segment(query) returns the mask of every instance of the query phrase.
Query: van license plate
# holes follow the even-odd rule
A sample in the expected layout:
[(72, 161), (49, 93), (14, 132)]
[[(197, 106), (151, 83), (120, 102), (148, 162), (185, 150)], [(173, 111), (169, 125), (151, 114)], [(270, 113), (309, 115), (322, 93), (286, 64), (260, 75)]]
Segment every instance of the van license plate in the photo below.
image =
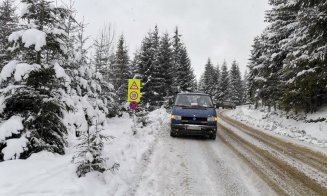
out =
[(201, 127), (199, 126), (188, 126), (188, 129), (191, 130), (201, 130)]

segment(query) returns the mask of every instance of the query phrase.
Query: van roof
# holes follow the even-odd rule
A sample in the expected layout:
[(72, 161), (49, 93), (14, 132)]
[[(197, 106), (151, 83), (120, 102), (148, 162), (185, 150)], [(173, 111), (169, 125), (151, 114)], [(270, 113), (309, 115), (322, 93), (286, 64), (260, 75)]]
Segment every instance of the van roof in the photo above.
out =
[(176, 94), (179, 95), (204, 95), (211, 96), (209, 94), (198, 92), (183, 92), (181, 93)]

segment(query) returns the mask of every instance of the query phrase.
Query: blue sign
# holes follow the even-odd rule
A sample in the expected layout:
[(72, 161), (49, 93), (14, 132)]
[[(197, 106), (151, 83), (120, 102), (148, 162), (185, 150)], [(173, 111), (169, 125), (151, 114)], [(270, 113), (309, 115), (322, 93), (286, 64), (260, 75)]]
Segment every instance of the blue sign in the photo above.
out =
[(136, 110), (138, 107), (138, 103), (136, 102), (130, 102), (129, 106), (131, 110)]

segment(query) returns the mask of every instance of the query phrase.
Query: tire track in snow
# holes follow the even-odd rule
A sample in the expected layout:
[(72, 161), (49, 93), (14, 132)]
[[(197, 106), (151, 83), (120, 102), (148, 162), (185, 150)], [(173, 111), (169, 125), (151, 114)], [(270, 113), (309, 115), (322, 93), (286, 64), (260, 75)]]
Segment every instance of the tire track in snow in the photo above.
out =
[[(273, 146), (275, 138), (271, 137), (269, 143), (265, 139), (261, 139), (260, 135), (255, 135), (249, 134), (247, 130), (243, 127), (237, 127), (234, 122), (228, 121), (226, 120), (225, 122), (233, 126), (243, 133), (253, 137), (249, 140), (244, 136), (243, 136), (236, 133), (231, 129), (221, 125), (222, 132), (220, 135), (228, 145), (246, 161), (258, 174), (271, 186), (280, 194), (284, 194), (307, 195), (307, 194), (314, 195), (318, 194), (322, 195), (326, 193), (326, 188), (323, 184), (314, 178), (323, 179), (327, 176), (320, 176), (321, 174), (314, 176), (310, 176), (306, 175), (292, 164), (288, 160), (288, 163), (283, 156), (276, 156), (280, 153), (292, 157), (288, 149), (283, 150), (279, 149), (288, 145)], [(306, 165), (307, 161), (300, 161), (298, 162), (303, 163), (303, 167), (311, 167), (315, 164)], [(290, 160), (294, 161), (297, 159), (299, 155), (298, 154)], [(219, 115), (224, 120), (225, 120), (225, 116)], [(259, 146), (253, 144), (253, 142), (260, 144)], [(273, 150), (268, 150), (269, 148), (273, 148)], [(267, 144), (267, 148), (263, 146)], [(316, 170), (308, 170), (313, 172)]]

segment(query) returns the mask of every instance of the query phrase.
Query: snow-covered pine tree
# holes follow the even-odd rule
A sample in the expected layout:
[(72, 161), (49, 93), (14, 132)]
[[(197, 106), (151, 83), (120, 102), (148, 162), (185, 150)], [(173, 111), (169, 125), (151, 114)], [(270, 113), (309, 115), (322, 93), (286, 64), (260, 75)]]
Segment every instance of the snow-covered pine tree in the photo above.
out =
[(279, 104), (285, 110), (293, 110), (298, 111), (313, 112), (321, 105), (326, 103), (326, 65), (325, 60), (326, 52), (326, 28), (323, 27), (327, 20), (326, 13), (326, 3), (323, 1), (312, 1), (308, 0), (302, 1), (271, 1), (269, 2), (272, 7), (267, 13), (266, 19), (270, 24), (264, 31), (260, 37), (256, 38), (253, 48), (250, 61), (249, 88), (251, 95), (251, 99), (255, 101), (257, 106), (259, 99), (266, 106), (270, 107)]
[(258, 92), (258, 95), (262, 101), (263, 105), (268, 106), (269, 110), (272, 107), (276, 108), (280, 101), (281, 96), (284, 90), (284, 82), (282, 82), (283, 64), (285, 61), (287, 53), (289, 53), (290, 47), (285, 46), (289, 41), (289, 37), (295, 29), (294, 29), (296, 22), (295, 20), (297, 12), (298, 11), (289, 9), (285, 5), (285, 1), (271, 1), (270, 3), (273, 7), (271, 10), (266, 12), (266, 21), (271, 24), (264, 30), (260, 40), (264, 41), (264, 46), (263, 55), (260, 57), (262, 62), (259, 68), (259, 75), (256, 77), (265, 79), (258, 82), (262, 86)]
[(221, 76), (221, 86), (220, 84), (221, 90), (221, 95), (219, 95), (218, 100), (219, 103), (225, 101), (229, 100), (229, 93), (228, 89), (229, 91), (228, 85), (229, 87), (229, 75), (227, 67), (227, 64), (225, 60), (222, 65)]
[[(283, 11), (289, 13), (293, 13), (296, 17), (293, 27), (293, 33), (283, 47), (288, 47), (290, 51), (284, 64), (283, 77), (286, 83), (285, 91), (282, 98), (282, 104), (287, 110), (292, 109), (296, 111), (314, 112), (322, 105), (327, 103), (327, 75), (326, 52), (327, 30), (325, 27), (327, 23), (327, 6), (325, 1), (314, 1), (304, 0), (306, 1), (287, 2), (284, 7)], [(278, 7), (277, 9), (282, 9)]]
[(202, 89), (205, 93), (212, 95), (213, 95), (215, 86), (215, 71), (212, 63), (211, 62), (210, 58), (208, 58), (208, 60), (205, 66), (205, 70), (203, 76), (204, 76), (203, 80), (204, 78)]
[(202, 73), (200, 77), (199, 82), (197, 84), (197, 90), (200, 92), (204, 92), (204, 73)]
[(141, 46), (139, 51), (136, 55), (134, 61), (135, 65), (132, 65), (137, 69), (136, 74), (137, 78), (141, 79), (141, 93), (142, 91), (141, 98), (142, 96), (140, 106), (147, 109), (151, 109), (150, 105), (151, 106), (154, 105), (155, 100), (153, 99), (154, 95), (154, 90), (152, 85), (153, 73), (153, 59), (154, 55), (153, 50), (152, 36), (152, 32), (149, 32), (147, 36), (145, 36), (141, 44)]
[(116, 163), (109, 169), (106, 163), (108, 157), (103, 156), (103, 152), (104, 142), (114, 137), (109, 137), (100, 133), (103, 131), (101, 126), (98, 127), (98, 122), (93, 123), (92, 117), (89, 117), (87, 111), (85, 111), (85, 118), (87, 122), (87, 132), (82, 132), (79, 138), (80, 143), (76, 146), (77, 150), (76, 149), (76, 154), (73, 158), (73, 162), (78, 165), (76, 171), (78, 177), (82, 177), (86, 175), (86, 174), (90, 172), (95, 171), (102, 173), (107, 170), (115, 170), (119, 168), (119, 164)]
[(159, 36), (158, 26), (156, 26), (154, 31), (152, 35), (153, 48), (154, 52), (153, 73), (153, 78), (152, 82), (154, 90), (154, 94), (156, 101), (155, 105), (158, 107), (165, 104), (169, 104), (169, 98), (172, 94), (171, 86), (173, 82), (172, 79), (173, 79), (172, 74), (173, 74), (172, 67), (172, 55), (170, 39), (167, 33), (162, 37)]
[(259, 93), (261, 88), (262, 88), (264, 81), (265, 83), (265, 78), (259, 77), (259, 75), (261, 72), (261, 70), (263, 59), (262, 57), (265, 49), (264, 48), (264, 43), (262, 39), (262, 36), (257, 36), (254, 40), (254, 42), (252, 46), (251, 53), (248, 66), (249, 70), (248, 85), (248, 90), (250, 101), (255, 104), (256, 109), (259, 105), (259, 99), (260, 101)]
[(123, 35), (122, 34), (118, 42), (115, 57), (115, 63), (114, 63), (112, 71), (114, 72), (113, 81), (114, 79), (114, 87), (116, 90), (119, 104), (122, 104), (127, 102), (127, 90), (128, 80), (131, 76), (130, 63), (129, 59), (128, 52)]
[(114, 76), (117, 74), (112, 70), (114, 65), (112, 59), (114, 55), (113, 49), (114, 47), (114, 32), (110, 24), (108, 24), (103, 27), (99, 33), (99, 34), (95, 40), (93, 45), (95, 49), (95, 53), (94, 62), (96, 67), (96, 71), (102, 74), (103, 78), (106, 82), (110, 82), (114, 85)]
[(229, 98), (232, 103), (236, 105), (238, 105), (242, 104), (243, 97), (243, 93), (242, 80), (240, 72), (239, 67), (236, 61), (234, 60), (232, 63), (232, 64), (229, 75), (229, 87), (228, 85), (229, 91), (228, 89), (229, 94)]
[(191, 66), (191, 62), (188, 55), (186, 48), (183, 44), (180, 53), (179, 73), (178, 78), (180, 89), (181, 91), (186, 92), (194, 91), (194, 84), (196, 81), (195, 74), (194, 76), (193, 70)]
[[(114, 64), (114, 58), (113, 47), (114, 33), (110, 25), (105, 25), (98, 36), (93, 45), (95, 47), (94, 66), (95, 70), (91, 70), (91, 59), (87, 61), (87, 50), (85, 46), (88, 37), (84, 36), (84, 24), (81, 24), (77, 42), (78, 48), (78, 56), (84, 58), (78, 58), (77, 60), (82, 62), (78, 63), (84, 67), (80, 69), (80, 77), (86, 81), (84, 83), (92, 81), (90, 85), (94, 91), (97, 91), (97, 94), (100, 101), (98, 106), (102, 108), (100, 109), (105, 113), (107, 117), (113, 117), (120, 114), (121, 107), (118, 102), (119, 98), (114, 87), (113, 82), (115, 81), (114, 77), (115, 75), (113, 70)], [(83, 84), (82, 90), (91, 91), (84, 87), (88, 86)]]
[(180, 62), (181, 57), (182, 43), (180, 39), (181, 35), (179, 34), (178, 27), (176, 27), (174, 34), (174, 35), (172, 38), (173, 55), (172, 56), (173, 65), (174, 73), (174, 78), (173, 76), (174, 81), (173, 86), (172, 86), (175, 92), (180, 91), (180, 80), (179, 75), (182, 70), (181, 67)]
[(158, 71), (163, 79), (160, 90), (157, 90), (162, 97), (164, 98), (165, 104), (168, 108), (169, 107), (173, 104), (174, 93), (175, 94), (172, 87), (174, 80), (173, 82), (174, 73), (172, 57), (172, 49), (170, 40), (169, 35), (168, 33), (165, 33), (161, 38), (160, 42), (158, 58), (159, 71)]
[(243, 98), (242, 102), (243, 104), (248, 103), (250, 102), (249, 95), (249, 79), (248, 70), (245, 70), (244, 75), (242, 82), (243, 90)]
[(218, 63), (216, 67), (214, 67), (214, 84), (213, 101), (216, 103), (220, 102), (218, 101), (219, 97), (221, 94), (221, 75), (219, 66)]
[(174, 73), (174, 81), (173, 86), (176, 90), (174, 91), (191, 91), (195, 90), (194, 88), (196, 80), (187, 51), (186, 47), (180, 39), (181, 35), (179, 34), (178, 27), (176, 27), (173, 38), (172, 39), (173, 52), (172, 57)]
[(4, 101), (1, 113), (2, 123), (12, 125), (7, 127), (5, 137), (1, 139), (0, 160), (5, 160), (19, 158), (27, 158), (33, 153), (45, 150), (61, 154), (64, 154), (65, 136), (67, 132), (66, 128), (62, 122), (63, 112), (65, 108), (63, 102), (60, 101), (62, 89), (65, 89), (64, 84), (69, 83), (69, 79), (60, 65), (57, 60), (66, 56), (66, 48), (63, 41), (66, 37), (66, 33), (60, 21), (64, 21), (69, 13), (65, 8), (57, 7), (48, 1), (44, 0), (37, 1), (27, 0), (21, 1), (25, 8), (21, 18), (25, 23), (25, 25), (20, 26), (20, 30), (11, 33), (8, 40), (11, 44), (10, 50), (13, 58), (9, 63), (5, 65), (1, 72), (1, 83), (5, 82), (6, 85), (1, 90), (1, 96)]
[[(65, 113), (67, 120), (66, 125), (69, 131), (77, 134), (79, 143), (76, 146), (76, 153), (72, 161), (77, 164), (76, 174), (80, 177), (84, 176), (87, 173), (93, 171), (103, 172), (109, 169), (106, 163), (107, 157), (103, 156), (103, 146), (106, 140), (111, 137), (103, 135), (104, 126), (106, 121), (106, 116), (110, 116), (112, 111), (116, 109), (112, 107), (116, 105), (113, 98), (114, 94), (112, 94), (113, 86), (105, 81), (100, 73), (95, 70), (96, 68), (91, 64), (91, 60), (88, 56), (86, 45), (87, 38), (85, 35), (85, 25), (83, 21), (79, 26), (76, 37), (75, 49), (73, 53), (75, 58), (73, 62), (74, 63), (79, 65), (78, 69), (74, 70), (75, 75), (74, 82), (76, 82), (69, 94), (67, 98), (71, 104), (74, 110)], [(114, 164), (111, 169), (116, 169), (119, 164)]]
[(7, 50), (9, 44), (8, 42), (8, 38), (11, 33), (16, 30), (17, 30), (18, 18), (15, 13), (16, 8), (13, 3), (13, 0), (4, 0), (0, 5), (0, 71), (7, 62), (11, 59)]

